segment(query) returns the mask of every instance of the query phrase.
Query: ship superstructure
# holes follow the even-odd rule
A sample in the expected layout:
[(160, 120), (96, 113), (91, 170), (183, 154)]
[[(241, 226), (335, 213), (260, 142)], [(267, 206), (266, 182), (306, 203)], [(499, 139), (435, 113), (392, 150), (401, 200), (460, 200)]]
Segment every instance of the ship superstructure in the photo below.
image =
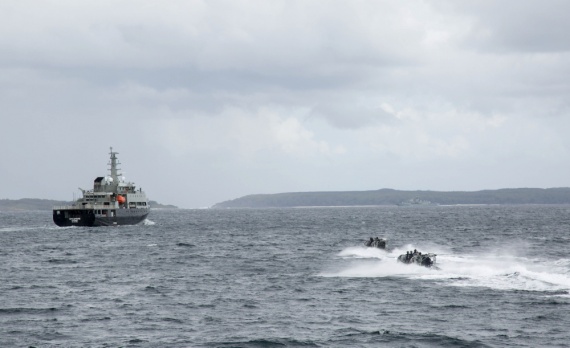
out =
[(110, 176), (98, 177), (94, 180), (93, 190), (85, 190), (81, 189), (83, 197), (79, 199), (69, 206), (53, 206), (53, 220), (59, 226), (98, 226), (131, 225), (141, 222), (149, 215), (150, 208), (146, 194), (132, 182), (127, 182), (118, 167), (120, 163), (117, 158), (118, 152), (114, 152), (111, 146), (110, 153)]

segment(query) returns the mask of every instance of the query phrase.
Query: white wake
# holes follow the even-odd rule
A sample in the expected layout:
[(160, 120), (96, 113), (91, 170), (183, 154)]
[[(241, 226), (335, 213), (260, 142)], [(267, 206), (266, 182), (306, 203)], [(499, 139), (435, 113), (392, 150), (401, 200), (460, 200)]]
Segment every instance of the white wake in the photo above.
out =
[(156, 225), (154, 224), (156, 223), (148, 219), (144, 219), (146, 220), (143, 220), (142, 224), (148, 226)]
[[(434, 246), (427, 246), (415, 247), (411, 244), (404, 247), (387, 251), (374, 248), (358, 247), (350, 247), (341, 251), (337, 256), (343, 260), (342, 264), (333, 271), (324, 272), (320, 276), (331, 277), (404, 277), (409, 279), (430, 280), (440, 282), (448, 286), (469, 287), (485, 287), (501, 290), (515, 290), (552, 292), (559, 296), (570, 296), (570, 259), (566, 258), (559, 259), (531, 258), (505, 253), (491, 252), (476, 254), (459, 254)], [(413, 265), (408, 265), (397, 262), (397, 256), (413, 249), (417, 249), (424, 252), (432, 252), (437, 254), (437, 270)]]

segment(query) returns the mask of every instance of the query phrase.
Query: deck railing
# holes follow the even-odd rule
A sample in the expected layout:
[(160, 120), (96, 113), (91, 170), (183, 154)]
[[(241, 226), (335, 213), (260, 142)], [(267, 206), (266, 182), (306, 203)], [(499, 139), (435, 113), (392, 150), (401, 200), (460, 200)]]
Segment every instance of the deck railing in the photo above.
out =
[[(84, 204), (86, 205), (77, 206), (73, 206), (69, 205), (65, 206), (53, 206), (53, 210), (65, 210), (86, 209), (95, 209), (99, 210), (112, 209), (123, 209), (119, 207), (114, 205), (104, 205)], [(149, 205), (145, 206), (125, 206), (124, 209), (133, 209), (138, 208), (140, 209), (149, 208)]]
[(119, 208), (113, 205), (104, 205), (84, 204), (86, 205), (74, 206), (69, 205), (67, 206), (53, 206), (53, 210), (63, 210), (82, 209), (102, 209), (100, 210), (107, 209), (114, 209)]

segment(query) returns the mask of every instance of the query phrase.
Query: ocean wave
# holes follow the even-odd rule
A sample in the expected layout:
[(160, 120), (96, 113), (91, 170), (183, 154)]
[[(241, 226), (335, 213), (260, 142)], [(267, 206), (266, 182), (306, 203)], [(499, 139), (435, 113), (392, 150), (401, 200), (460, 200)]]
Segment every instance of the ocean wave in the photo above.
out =
[(378, 330), (373, 330), (345, 329), (342, 331), (348, 331), (333, 340), (335, 346), (341, 343), (347, 346), (357, 346), (361, 344), (371, 345), (376, 344), (386, 344), (402, 346), (419, 347), (456, 347), (481, 348), (490, 347), (477, 340), (470, 340), (444, 335), (427, 332), (425, 333), (411, 333), (399, 331), (382, 329)]
[(195, 247), (195, 245), (190, 243), (189, 243), (180, 242), (176, 244), (177, 246), (184, 247)]
[(37, 314), (54, 313), (54, 312), (58, 311), (58, 308), (53, 307), (41, 308), (33, 308), (19, 307), (15, 307), (13, 308), (0, 308), (0, 315), (17, 314)]
[(303, 341), (291, 339), (277, 338), (271, 338), (269, 339), (257, 339), (245, 341), (221, 342), (214, 342), (205, 344), (206, 347), (240, 348), (249, 348), (282, 347), (320, 347), (321, 345), (315, 343), (310, 341)]
[(77, 264), (77, 261), (73, 260), (65, 259), (63, 259), (52, 258), (47, 260), (48, 263), (59, 264)]
[(0, 233), (19, 232), (31, 231), (40, 230), (44, 231), (45, 230), (59, 230), (72, 228), (76, 228), (76, 226), (62, 227), (61, 227), (54, 225), (38, 225), (36, 226), (16, 226), (4, 227), (0, 228)]

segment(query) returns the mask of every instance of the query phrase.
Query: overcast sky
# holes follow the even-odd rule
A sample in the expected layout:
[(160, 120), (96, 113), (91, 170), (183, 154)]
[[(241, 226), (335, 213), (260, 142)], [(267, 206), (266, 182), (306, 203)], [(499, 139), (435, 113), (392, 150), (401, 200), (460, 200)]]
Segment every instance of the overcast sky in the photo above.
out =
[(91, 188), (95, 177), (108, 174), (109, 146), (117, 150), (126, 178), (144, 189), (151, 200), (187, 208), (204, 207), (248, 194), (311, 191), (375, 190), (382, 188), (453, 191), (524, 187), (570, 187), (570, 38), (570, 1), (291, 1), (74, 1), (4, 0), (0, 2), (0, 152), (2, 159), (0, 198), (39, 198), (68, 200), (81, 195), (77, 188)]

